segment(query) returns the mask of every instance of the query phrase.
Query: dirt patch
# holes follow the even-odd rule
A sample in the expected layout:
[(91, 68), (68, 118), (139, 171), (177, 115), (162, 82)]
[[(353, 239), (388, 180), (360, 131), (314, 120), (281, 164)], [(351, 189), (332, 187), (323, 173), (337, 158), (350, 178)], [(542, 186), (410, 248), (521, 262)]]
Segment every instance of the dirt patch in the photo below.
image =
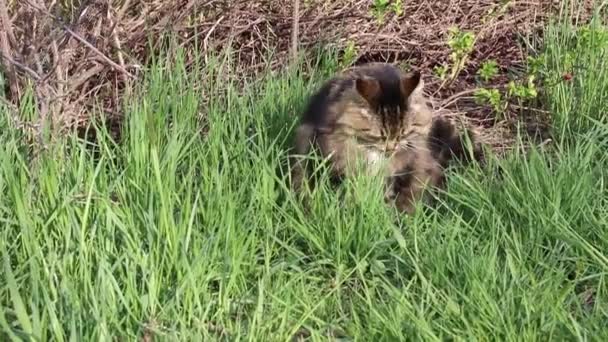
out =
[[(357, 1), (353, 0), (301, 0), (295, 17), (294, 1), (140, 0), (99, 0), (64, 2), (33, 0), (18, 0), (0, 5), (0, 18), (7, 29), (0, 32), (2, 63), (8, 80), (6, 101), (16, 106), (29, 86), (33, 88), (42, 118), (50, 118), (55, 126), (64, 128), (81, 126), (89, 120), (93, 108), (102, 109), (112, 121), (120, 121), (120, 98), (138, 78), (149, 57), (160, 50), (166, 33), (175, 33), (179, 41), (191, 57), (196, 42), (203, 53), (222, 49), (229, 41), (238, 54), (240, 67), (253, 72), (264, 66), (281, 67), (288, 61), (296, 26), (297, 45), (300, 50), (319, 45), (338, 49), (351, 64), (373, 61), (405, 62), (424, 71), (428, 91), (436, 100), (437, 107), (452, 114), (461, 114), (480, 127), (496, 127), (496, 132), (486, 133), (496, 146), (503, 144), (504, 123), (497, 126), (490, 106), (477, 104), (473, 99), (473, 91), (478, 85), (477, 71), (486, 60), (496, 60), (500, 73), (487, 83), (486, 87), (504, 87), (509, 80), (506, 73), (523, 69), (527, 53), (520, 38), (539, 34), (548, 17), (559, 7), (561, 1), (537, 0), (522, 1), (460, 0)], [(454, 78), (447, 81), (437, 77), (442, 67), (449, 71), (454, 62), (451, 56), (456, 49), (450, 45), (450, 30), (453, 26), (474, 37), (474, 44)], [(266, 59), (268, 49), (277, 51), (272, 60)]]

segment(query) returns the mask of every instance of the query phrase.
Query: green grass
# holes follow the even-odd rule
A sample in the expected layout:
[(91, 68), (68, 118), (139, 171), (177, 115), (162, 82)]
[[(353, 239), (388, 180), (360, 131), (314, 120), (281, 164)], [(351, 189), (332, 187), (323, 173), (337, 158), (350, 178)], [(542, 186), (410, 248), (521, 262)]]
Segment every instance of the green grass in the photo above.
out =
[[(556, 137), (568, 140), (599, 125), (606, 124), (608, 120), (605, 114), (605, 106), (608, 101), (608, 89), (604, 80), (608, 78), (608, 29), (598, 15), (588, 23), (581, 23), (576, 26), (569, 24), (556, 24), (549, 26), (545, 35), (546, 41), (545, 48), (543, 52), (544, 62), (547, 66), (546, 75), (551, 86), (549, 108), (554, 115), (554, 126)], [(573, 77), (569, 81), (562, 79), (567, 74)], [(577, 21), (576, 16), (572, 21)]]
[[(399, 216), (382, 204), (382, 195), (374, 180), (359, 179), (346, 184), (339, 195), (323, 187), (314, 193), (309, 211), (305, 213), (287, 190), (283, 172), (292, 127), (306, 95), (333, 67), (326, 63), (303, 78), (298, 72), (272, 73), (243, 87), (235, 82), (230, 64), (217, 59), (201, 71), (185, 72), (180, 56), (152, 64), (139, 94), (126, 104), (127, 122), (120, 145), (101, 133), (97, 146), (89, 146), (72, 135), (33, 158), (20, 132), (11, 126), (5, 114), (0, 117), (0, 250), (3, 254), (0, 275), (1, 339), (70, 340), (136, 340), (150, 334), (161, 340), (234, 340), (285, 341), (306, 331), (313, 340), (326, 340), (329, 333), (360, 341), (472, 339), (489, 340), (606, 340), (608, 316), (608, 191), (608, 126), (601, 122), (607, 103), (608, 76), (604, 61), (591, 52), (592, 40), (576, 40), (574, 45), (562, 45), (571, 29), (556, 25), (550, 29), (546, 45), (548, 71), (560, 73), (564, 56), (575, 51), (579, 62), (589, 65), (588, 73), (568, 84), (561, 83), (549, 89), (547, 103), (554, 112), (559, 143), (547, 150), (534, 149), (526, 156), (514, 152), (503, 160), (490, 159), (488, 169), (471, 168), (451, 175), (448, 193), (440, 195), (441, 203), (409, 217)], [(24, 114), (33, 115), (31, 105), (23, 106)], [(582, 107), (582, 117), (572, 111)]]

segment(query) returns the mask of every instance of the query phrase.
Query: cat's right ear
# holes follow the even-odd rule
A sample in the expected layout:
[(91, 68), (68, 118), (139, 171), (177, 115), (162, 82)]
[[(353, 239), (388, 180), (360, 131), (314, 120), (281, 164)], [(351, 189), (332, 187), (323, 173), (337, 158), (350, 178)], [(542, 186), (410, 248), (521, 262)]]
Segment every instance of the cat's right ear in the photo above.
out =
[(373, 103), (377, 99), (380, 92), (380, 85), (378, 81), (373, 79), (365, 78), (360, 78), (356, 80), (356, 88), (359, 94), (370, 103)]
[(407, 98), (413, 93), (420, 90), (424, 87), (424, 82), (421, 73), (418, 71), (414, 71), (407, 74), (401, 78), (401, 91), (404, 97)]

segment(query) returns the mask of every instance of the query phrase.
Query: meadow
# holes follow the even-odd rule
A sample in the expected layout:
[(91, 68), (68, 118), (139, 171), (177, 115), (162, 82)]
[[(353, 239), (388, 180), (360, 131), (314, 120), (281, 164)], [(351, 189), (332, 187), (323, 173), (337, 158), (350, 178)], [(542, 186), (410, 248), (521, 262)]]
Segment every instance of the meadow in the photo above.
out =
[[(180, 50), (152, 63), (136, 93), (125, 101), (126, 121), (118, 143), (101, 124), (94, 144), (70, 134), (34, 154), (21, 130), (14, 127), (5, 106), (0, 117), (0, 248), (2, 255), (0, 278), (0, 339), (5, 340), (169, 340), (231, 340), (288, 341), (292, 339), (362, 341), (427, 340), (607, 340), (608, 327), (608, 121), (608, 33), (598, 19), (581, 30), (558, 20), (549, 26), (539, 51), (545, 75), (558, 77), (575, 69), (572, 79), (547, 85), (542, 96), (543, 106), (553, 114), (552, 143), (535, 147), (522, 134), (515, 149), (500, 158), (490, 155), (486, 166), (451, 169), (448, 188), (435, 207), (420, 207), (414, 216), (399, 215), (383, 204), (381, 191), (374, 179), (352, 179), (337, 192), (324, 186), (314, 191), (307, 211), (288, 190), (285, 167), (296, 117), (310, 92), (338, 67), (331, 56), (280, 72), (267, 71), (243, 83), (229, 57), (215, 56), (206, 63), (187, 68)], [(33, 98), (19, 108), (23, 116), (36, 116)]]

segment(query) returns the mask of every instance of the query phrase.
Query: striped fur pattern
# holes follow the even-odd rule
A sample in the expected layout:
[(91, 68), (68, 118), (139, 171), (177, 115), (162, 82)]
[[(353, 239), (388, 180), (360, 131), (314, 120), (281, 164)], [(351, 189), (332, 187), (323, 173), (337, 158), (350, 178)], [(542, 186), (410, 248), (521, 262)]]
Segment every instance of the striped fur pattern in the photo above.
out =
[(459, 148), (462, 144), (450, 123), (441, 119), (433, 121), (433, 113), (423, 94), (424, 83), (419, 72), (404, 73), (392, 64), (371, 63), (349, 69), (329, 80), (311, 97), (296, 132), (294, 162), (292, 168), (292, 182), (295, 190), (299, 190), (310, 168), (300, 157), (308, 154), (313, 148), (325, 158), (329, 158), (333, 177), (337, 182), (362, 170), (359, 166), (364, 165), (363, 172), (382, 172), (386, 178), (386, 200), (393, 203), (402, 211), (411, 213), (417, 200), (423, 198), (427, 186), (440, 186), (443, 182), (443, 170), (451, 158), (458, 154), (453, 152), (453, 147)]

